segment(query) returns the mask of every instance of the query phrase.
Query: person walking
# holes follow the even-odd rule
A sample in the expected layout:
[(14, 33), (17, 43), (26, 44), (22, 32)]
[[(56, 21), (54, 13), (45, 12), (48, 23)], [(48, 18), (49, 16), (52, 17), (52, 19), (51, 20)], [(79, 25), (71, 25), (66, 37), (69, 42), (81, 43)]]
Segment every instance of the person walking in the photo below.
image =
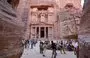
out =
[(56, 44), (52, 41), (51, 40), (51, 44), (52, 52), (52, 57), (50, 58), (56, 58), (57, 53), (56, 52)]
[(40, 45), (39, 46), (40, 50), (40, 54), (43, 54), (43, 43), (44, 42), (40, 41)]
[(43, 57), (45, 57), (45, 56), (46, 51), (47, 45), (44, 41), (43, 48)]
[(61, 41), (60, 46), (60, 51), (62, 55), (62, 53), (66, 54), (65, 50), (65, 46), (63, 42), (64, 41)]
[(25, 48), (29, 48), (29, 40), (26, 40), (25, 43)]
[(34, 39), (31, 39), (31, 49), (33, 49), (34, 43)]
[(79, 53), (79, 46), (77, 40), (74, 45), (74, 53), (77, 57), (78, 58), (79, 56), (78, 57)]
[(37, 39), (34, 39), (34, 45), (35, 47), (37, 43)]

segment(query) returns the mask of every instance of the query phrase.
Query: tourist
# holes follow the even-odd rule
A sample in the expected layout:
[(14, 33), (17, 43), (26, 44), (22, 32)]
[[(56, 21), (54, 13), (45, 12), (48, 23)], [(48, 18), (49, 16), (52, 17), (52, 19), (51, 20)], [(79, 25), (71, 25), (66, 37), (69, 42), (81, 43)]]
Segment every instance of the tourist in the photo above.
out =
[(78, 42), (76, 41), (74, 45), (74, 53), (76, 56), (78, 46)]
[(34, 43), (34, 39), (32, 39), (31, 42), (31, 49), (33, 49)]
[(37, 43), (37, 39), (36, 40), (35, 38), (33, 43), (35, 47)]
[(45, 58), (45, 54), (46, 52), (47, 46), (46, 42), (44, 42), (43, 47), (43, 55)]
[(25, 48), (29, 48), (29, 40), (26, 40), (25, 43)]
[(65, 46), (62, 40), (60, 43), (60, 51), (62, 55), (62, 53), (66, 54), (65, 50)]
[(44, 42), (40, 41), (40, 45), (39, 46), (40, 50), (40, 54), (43, 54), (43, 43)]
[(51, 42), (52, 53), (52, 58), (56, 58), (57, 53), (56, 52), (56, 44), (52, 41)]

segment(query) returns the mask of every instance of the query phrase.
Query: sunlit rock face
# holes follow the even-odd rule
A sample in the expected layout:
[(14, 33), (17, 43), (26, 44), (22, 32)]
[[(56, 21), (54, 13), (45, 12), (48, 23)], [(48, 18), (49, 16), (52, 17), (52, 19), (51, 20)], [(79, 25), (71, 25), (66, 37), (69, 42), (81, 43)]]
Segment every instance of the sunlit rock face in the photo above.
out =
[[(20, 0), (19, 6), (17, 8), (18, 12), (20, 16), (19, 18), (24, 22), (26, 29), (27, 27), (26, 33), (27, 33), (26, 37), (29, 36), (28, 39), (34, 39), (32, 38), (37, 39), (41, 39), (39, 38), (43, 39), (47, 39), (45, 40), (52, 39), (59, 39), (64, 36), (61, 35), (63, 35), (62, 31), (64, 28), (62, 28), (63, 24), (62, 27), (60, 24), (62, 23), (59, 21), (63, 19), (61, 18), (58, 19), (58, 13), (61, 12), (65, 12), (62, 10), (64, 10), (66, 5), (69, 3), (73, 4), (74, 6), (72, 12), (74, 11), (74, 14), (76, 11), (76, 13), (78, 12), (79, 14), (79, 8), (81, 11), (81, 5), (80, 7), (81, 3), (80, 5), (80, 0), (62, 0), (64, 1), (60, 0), (36, 0), (38, 1), (34, 0)], [(72, 22), (71, 25), (68, 26), (71, 26), (72, 26), (72, 27), (71, 27), (70, 27), (71, 31), (72, 32), (69, 32), (69, 35), (73, 35), (71, 34), (73, 33), (75, 34), (75, 29), (76, 27), (73, 27), (74, 26), (73, 25), (75, 26), (76, 23), (75, 22)], [(78, 22), (79, 24), (79, 19), (80, 18), (75, 19), (78, 21), (77, 24)], [(79, 29), (79, 28), (78, 26), (77, 29)], [(72, 10), (68, 11), (70, 12)], [(68, 15), (67, 13), (66, 17)], [(66, 29), (68, 28), (65, 28), (65, 30)], [(69, 9), (71, 8), (67, 8)], [(28, 24), (27, 22), (28, 20)], [(74, 30), (73, 32), (72, 31), (73, 30)], [(66, 33), (65, 34), (66, 36)]]
[[(49, 40), (56, 39), (54, 40), (59, 39), (61, 39), (61, 37), (71, 35), (76, 34), (76, 28), (79, 29), (79, 27), (75, 25), (78, 25), (80, 21), (80, 17), (79, 14), (80, 16), (79, 12), (81, 12), (80, 0), (76, 1), (78, 0), (71, 0), (73, 1), (69, 0), (63, 0), (64, 1), (60, 0), (36, 0), (38, 1), (34, 0), (31, 0), (30, 5), (30, 11), (28, 15), (29, 15), (29, 18), (28, 19), (30, 23), (30, 28), (29, 26), (30, 30), (30, 39), (44, 39)], [(67, 8), (64, 7), (69, 3), (73, 4), (73, 6), (71, 9), (71, 5), (69, 9), (68, 7), (69, 12), (66, 13), (68, 14), (60, 14), (63, 13), (65, 11), (67, 11)], [(69, 21), (68, 19), (66, 19), (67, 22), (68, 20), (69, 22), (64, 23), (67, 24), (65, 25), (63, 25), (61, 21), (62, 20), (63, 20), (62, 16), (63, 18), (63, 15), (65, 20), (65, 18), (65, 16), (69, 18), (70, 17), (70, 19)], [(69, 13), (70, 12), (74, 13), (73, 14), (71, 17)], [(58, 13), (59, 13), (61, 17), (58, 18)], [(68, 23), (69, 24), (68, 26), (70, 27), (68, 28), (69, 27), (65, 27)], [(74, 4), (77, 3), (77, 6)], [(73, 22), (76, 21), (78, 22)], [(67, 1), (67, 3), (65, 2)], [(74, 17), (73, 15), (74, 15), (75, 15)], [(77, 16), (76, 18), (76, 14)], [(75, 21), (74, 19), (75, 17)], [(71, 22), (70, 20), (72, 20)], [(64, 26), (65, 28), (63, 28)], [(69, 10), (70, 9), (72, 10)], [(63, 30), (64, 29), (66, 30)], [(67, 31), (68, 30), (70, 31)]]
[(85, 0), (85, 1), (84, 5), (85, 3), (83, 10), (83, 15), (81, 19), (83, 20), (81, 20), (80, 29), (81, 27), (80, 35), (82, 32), (82, 34), (86, 33), (84, 34), (89, 34), (90, 32), (90, 23), (89, 25), (90, 18), (89, 20), (90, 15), (89, 17), (90, 12), (89, 8), (90, 8), (89, 4), (90, 2), (89, 0)]
[(74, 6), (74, 4), (70, 3), (69, 3), (65, 5), (64, 8), (63, 7), (59, 13), (58, 12), (59, 17), (60, 27), (60, 34), (62, 38), (65, 37), (69, 37), (67, 36), (71, 37), (70, 36), (72, 37), (69, 39), (74, 39), (74, 37), (73, 36), (77, 34), (78, 34), (79, 29), (80, 19), (82, 12), (82, 10), (81, 9)]
[(40, 0), (34, 1), (36, 0), (31, 0), (31, 2), (30, 7), (31, 5), (29, 14), (30, 16), (29, 15), (30, 25), (30, 38), (33, 39), (45, 40), (49, 40), (56, 39), (57, 36), (56, 35), (58, 34), (56, 28), (58, 28), (56, 24), (57, 22), (56, 23), (57, 19), (57, 8), (58, 10), (57, 6), (58, 7), (56, 3), (55, 4), (55, 0)]
[(17, 13), (15, 9), (17, 8), (12, 7), (11, 0), (10, 1), (8, 0), (8, 3), (7, 0), (0, 0), (0, 58), (20, 58), (20, 56), (21, 56), (23, 52), (23, 48), (22, 39), (25, 39), (23, 38), (24, 30), (24, 24), (23, 26), (22, 21), (19, 20), (17, 14), (16, 16)]
[(83, 14), (81, 18), (80, 26), (79, 37), (78, 35), (79, 41), (79, 45), (80, 43), (79, 50), (79, 58), (90, 58), (90, 0), (85, 0), (83, 11)]
[(56, 0), (56, 1), (60, 8), (63, 8), (66, 4), (71, 3), (77, 8), (80, 8), (81, 10), (81, 0)]

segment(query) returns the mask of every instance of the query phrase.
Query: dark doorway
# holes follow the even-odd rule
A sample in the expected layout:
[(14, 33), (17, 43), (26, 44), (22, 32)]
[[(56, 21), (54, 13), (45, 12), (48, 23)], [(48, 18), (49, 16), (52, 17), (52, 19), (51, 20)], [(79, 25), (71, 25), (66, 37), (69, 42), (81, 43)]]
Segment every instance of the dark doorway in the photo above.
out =
[(46, 27), (46, 38), (48, 38), (48, 27)]
[(37, 29), (37, 34), (36, 32), (37, 36), (36, 34), (37, 38), (39, 38), (39, 27), (37, 27), (36, 31)]
[(44, 27), (41, 27), (40, 37), (43, 38), (44, 38)]

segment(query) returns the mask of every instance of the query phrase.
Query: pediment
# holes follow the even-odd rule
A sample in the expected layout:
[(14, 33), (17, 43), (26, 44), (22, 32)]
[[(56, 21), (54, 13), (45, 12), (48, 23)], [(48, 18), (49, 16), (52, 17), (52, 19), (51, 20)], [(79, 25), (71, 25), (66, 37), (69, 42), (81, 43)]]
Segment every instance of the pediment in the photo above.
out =
[(40, 22), (36, 24), (40, 25), (53, 25), (51, 23), (45, 22)]
[(30, 24), (39, 25), (52, 25), (54, 23), (42, 22), (38, 22), (36, 23), (32, 23)]
[(48, 23), (44, 22), (39, 22), (38, 24), (48, 25)]

